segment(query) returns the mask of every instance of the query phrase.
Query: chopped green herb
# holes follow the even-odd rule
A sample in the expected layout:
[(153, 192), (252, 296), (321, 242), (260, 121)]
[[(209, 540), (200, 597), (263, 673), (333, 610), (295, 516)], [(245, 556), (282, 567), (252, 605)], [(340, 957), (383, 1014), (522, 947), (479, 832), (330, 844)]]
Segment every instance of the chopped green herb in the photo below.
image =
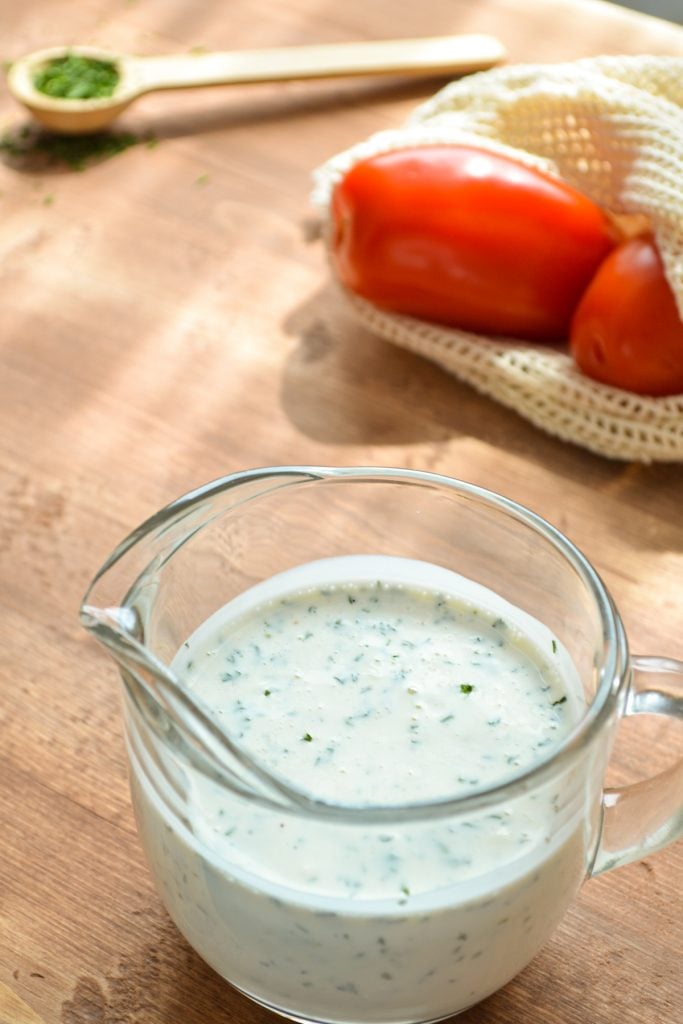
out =
[(129, 132), (101, 132), (76, 136), (63, 136), (23, 125), (20, 129), (6, 132), (0, 139), (0, 153), (22, 168), (31, 170), (63, 164), (75, 171), (81, 171), (88, 165), (104, 161), (145, 140)]
[(552, 649), (553, 653), (557, 653), (557, 644), (555, 639), (552, 639)]
[(567, 700), (567, 695), (563, 696), (557, 700), (552, 702), (552, 706), (556, 706), (564, 704)]
[(36, 89), (46, 95), (59, 98), (80, 100), (85, 99), (104, 98), (112, 96), (119, 81), (120, 75), (114, 63), (76, 54), (68, 54), (63, 57), (52, 59), (34, 76), (33, 84)]
[(271, 695), (271, 690), (267, 689), (263, 691), (265, 696), (267, 697)]
[(314, 739), (313, 738), (311, 734), (307, 732), (302, 738), (304, 742), (310, 742)]
[(204, 173), (200, 175), (195, 179), (195, 184), (200, 186), (204, 186), (208, 184), (210, 180), (208, 173)]
[(473, 684), (465, 683), (461, 683), (460, 686), (460, 691), (464, 694), (468, 694), (472, 692), (474, 688)]

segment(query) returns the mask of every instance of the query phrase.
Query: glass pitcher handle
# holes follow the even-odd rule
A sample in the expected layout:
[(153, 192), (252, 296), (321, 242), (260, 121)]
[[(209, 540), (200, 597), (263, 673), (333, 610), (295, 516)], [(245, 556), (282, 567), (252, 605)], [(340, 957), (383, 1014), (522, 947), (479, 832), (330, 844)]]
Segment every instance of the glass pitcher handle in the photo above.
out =
[[(657, 851), (683, 835), (683, 757), (668, 769), (646, 780), (624, 787), (605, 789), (603, 796), (603, 822), (598, 850), (590, 874), (594, 876)], [(659, 714), (683, 720), (683, 662), (657, 657), (634, 657), (631, 662), (632, 678), (624, 715)]]

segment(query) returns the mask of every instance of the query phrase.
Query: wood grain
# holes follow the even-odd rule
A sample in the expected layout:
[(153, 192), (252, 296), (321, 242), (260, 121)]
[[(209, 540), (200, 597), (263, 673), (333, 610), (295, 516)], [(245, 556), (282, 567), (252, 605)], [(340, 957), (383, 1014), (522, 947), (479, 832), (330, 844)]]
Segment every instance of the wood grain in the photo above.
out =
[[(145, 868), (130, 811), (115, 670), (80, 630), (76, 608), (91, 575), (122, 536), (160, 505), (198, 484), (236, 469), (281, 463), (400, 465), (435, 470), (486, 485), (530, 506), (564, 530), (594, 561), (620, 607), (634, 650), (683, 657), (680, 608), (683, 571), (683, 470), (678, 466), (628, 466), (604, 460), (551, 438), (417, 358), (359, 330), (330, 293), (321, 246), (310, 241), (310, 171), (330, 155), (379, 128), (396, 126), (440, 81), (355, 81), (233, 88), (142, 99), (121, 126), (159, 139), (80, 172), (4, 157), (0, 167), (0, 440), (0, 673), (0, 1022), (60, 1024), (265, 1024), (274, 1018), (230, 990), (185, 944), (166, 917)], [(357, 0), (234, 0), (230, 3), (29, 0), (3, 8), (4, 58), (59, 43), (88, 42), (141, 54), (466, 32), (498, 34), (514, 61), (559, 61), (597, 53), (683, 53), (683, 31), (594, 0), (423, 0), (418, 4)], [(683, 852), (680, 845), (587, 885), (554, 938), (525, 972), (503, 991), (461, 1017), (463, 1024), (675, 1024), (683, 997), (681, 972)], [(661, 719), (624, 726), (610, 767), (612, 782), (624, 782), (671, 763), (680, 737)], [(0, 96), (1, 129), (17, 131), (24, 117), (4, 92)]]

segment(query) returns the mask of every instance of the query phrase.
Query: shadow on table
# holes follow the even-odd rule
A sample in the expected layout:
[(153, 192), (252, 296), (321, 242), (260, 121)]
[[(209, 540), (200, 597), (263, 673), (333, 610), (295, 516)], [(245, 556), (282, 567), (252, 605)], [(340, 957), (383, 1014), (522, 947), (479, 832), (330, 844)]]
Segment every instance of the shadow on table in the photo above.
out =
[(310, 81), (297, 81), (268, 85), (245, 85), (229, 87), (206, 94), (203, 101), (194, 92), (177, 93), (171, 98), (161, 95), (147, 98), (147, 111), (141, 124), (141, 130), (153, 134), (160, 140), (283, 121), (296, 121), (328, 112), (332, 115), (336, 109), (352, 110), (356, 108), (369, 109), (386, 103), (415, 102), (425, 101), (451, 80), (454, 76), (429, 76), (405, 77), (390, 76)]
[[(340, 446), (366, 446), (427, 445), (420, 452), (420, 469), (439, 468), (443, 471), (443, 446), (456, 438), (472, 438), (551, 470), (560, 476), (589, 485), (616, 498), (637, 495), (640, 506), (663, 519), (678, 523), (676, 491), (680, 500), (681, 468), (678, 464), (643, 465), (610, 460), (546, 434), (514, 412), (485, 397), (425, 359), (378, 338), (358, 324), (335, 289), (329, 285), (291, 312), (283, 328), (299, 341), (285, 368), (280, 395), (284, 411), (299, 431), (315, 441)], [(664, 523), (655, 546), (680, 546), (679, 529), (666, 530)]]

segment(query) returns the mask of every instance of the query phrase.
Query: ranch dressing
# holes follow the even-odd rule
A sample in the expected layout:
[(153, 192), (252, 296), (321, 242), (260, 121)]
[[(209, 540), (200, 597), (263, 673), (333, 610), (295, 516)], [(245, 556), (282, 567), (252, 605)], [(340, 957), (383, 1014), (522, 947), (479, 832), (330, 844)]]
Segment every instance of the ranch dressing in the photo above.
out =
[[(230, 793), (196, 773), (186, 775), (185, 827), (167, 815), (140, 771), (133, 788), (142, 837), (169, 910), (191, 943), (227, 978), (260, 1001), (295, 1015), (333, 1021), (429, 1020), (464, 1008), (504, 984), (530, 957), (556, 924), (585, 868), (581, 797), (565, 780), (464, 817), (344, 824), (270, 809)], [(216, 613), (182, 646), (172, 667), (233, 739), (277, 776), (320, 800), (365, 806), (406, 804), (464, 796), (505, 780), (548, 755), (571, 730), (583, 710), (583, 699), (567, 654), (542, 625), (479, 585), (433, 565), (376, 556), (356, 556), (305, 565), (257, 586)]]

